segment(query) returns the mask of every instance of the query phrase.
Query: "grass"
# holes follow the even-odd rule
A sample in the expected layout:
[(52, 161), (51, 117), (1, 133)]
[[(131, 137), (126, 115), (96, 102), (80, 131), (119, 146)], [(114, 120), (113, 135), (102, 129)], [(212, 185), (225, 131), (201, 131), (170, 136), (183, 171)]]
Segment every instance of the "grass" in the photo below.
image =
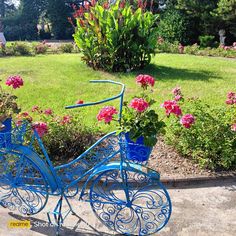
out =
[[(107, 98), (119, 92), (119, 87), (111, 85), (88, 84), (89, 80), (94, 79), (110, 79), (122, 82), (126, 84), (126, 98), (129, 99), (139, 91), (134, 81), (135, 76), (140, 73), (152, 74), (156, 79), (156, 83), (154, 95), (158, 101), (157, 108), (165, 100), (171, 98), (171, 91), (173, 87), (180, 86), (184, 94), (189, 97), (196, 96), (201, 98), (211, 105), (216, 106), (224, 103), (227, 91), (236, 90), (236, 60), (232, 60), (220, 58), (199, 57), (188, 55), (166, 54), (158, 54), (153, 58), (152, 63), (144, 70), (139, 72), (110, 74), (98, 71), (94, 71), (82, 62), (79, 54), (61, 54), (59, 55), (45, 55), (33, 57), (18, 57), (0, 58), (0, 78), (3, 80), (12, 74), (18, 74), (22, 76), (25, 82), (25, 86), (15, 92), (19, 99), (19, 103), (24, 111), (30, 110), (33, 105), (38, 105), (44, 108), (51, 108), (56, 112), (60, 114), (65, 114), (69, 113), (63, 107), (73, 104), (79, 99), (86, 101), (95, 101)], [(97, 125), (96, 116), (99, 107), (83, 108), (80, 112), (81, 117), (90, 125)]]

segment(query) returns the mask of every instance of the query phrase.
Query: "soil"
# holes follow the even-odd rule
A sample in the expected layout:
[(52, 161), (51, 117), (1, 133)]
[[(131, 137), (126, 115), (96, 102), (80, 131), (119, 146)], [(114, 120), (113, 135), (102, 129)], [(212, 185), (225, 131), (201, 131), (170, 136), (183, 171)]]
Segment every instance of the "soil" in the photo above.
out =
[(158, 142), (154, 148), (150, 157), (148, 165), (151, 168), (158, 171), (161, 175), (162, 178), (176, 178), (196, 177), (221, 176), (236, 175), (236, 170), (232, 171), (214, 171), (205, 169), (201, 169), (199, 165), (195, 163), (191, 160), (180, 155), (178, 153), (174, 148), (168, 145), (164, 142), (163, 138), (159, 138)]

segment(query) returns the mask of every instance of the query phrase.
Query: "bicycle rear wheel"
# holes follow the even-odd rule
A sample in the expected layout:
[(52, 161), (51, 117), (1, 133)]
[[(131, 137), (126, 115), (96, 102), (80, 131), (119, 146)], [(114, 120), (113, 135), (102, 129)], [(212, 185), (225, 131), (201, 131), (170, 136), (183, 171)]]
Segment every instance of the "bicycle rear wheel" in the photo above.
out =
[(48, 200), (49, 193), (48, 192), (48, 185), (43, 173), (40, 171), (40, 167), (36, 165), (27, 157), (23, 154), (19, 153), (10, 152), (6, 153), (0, 153), (0, 201), (1, 205), (12, 210), (18, 210), (20, 213), (30, 215), (36, 214), (42, 210), (45, 206)]
[[(126, 179), (125, 183), (121, 176), (121, 172), (118, 170), (110, 170), (102, 172), (99, 176), (97, 176), (90, 189), (90, 204), (95, 214), (100, 221), (109, 228), (117, 232), (117, 233), (133, 235), (147, 235), (155, 233), (163, 228), (167, 223), (171, 214), (171, 203), (169, 195), (164, 186), (160, 182), (159, 180), (153, 178), (147, 174), (134, 169), (132, 170), (125, 170)], [(128, 201), (125, 193), (127, 188), (130, 201)]]

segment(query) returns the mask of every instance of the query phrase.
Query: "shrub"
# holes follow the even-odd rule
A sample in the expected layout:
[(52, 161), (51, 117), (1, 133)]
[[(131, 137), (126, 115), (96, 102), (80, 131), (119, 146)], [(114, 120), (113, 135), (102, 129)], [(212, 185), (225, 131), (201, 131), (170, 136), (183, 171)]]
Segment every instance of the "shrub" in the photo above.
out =
[(27, 43), (19, 42), (15, 42), (17, 43), (13, 43), (12, 46), (14, 54), (14, 55), (19, 56), (33, 55), (32, 54), (32, 53), (30, 45)]
[[(41, 110), (38, 106), (34, 106), (31, 112), (24, 112), (18, 115), (17, 124), (21, 124), (23, 120), (27, 120), (32, 122), (32, 127), (37, 131), (39, 135), (42, 139), (45, 147), (49, 155), (51, 160), (55, 163), (59, 164), (68, 162), (68, 159), (72, 159), (75, 158), (85, 151), (89, 146), (94, 143), (96, 136), (98, 132), (96, 129), (84, 126), (81, 122), (81, 120), (78, 116), (76, 117), (69, 115), (59, 116), (55, 114), (51, 109)], [(27, 142), (30, 142), (31, 136), (30, 134), (27, 134)], [(40, 150), (39, 146), (35, 144), (36, 149), (40, 154)]]
[(64, 53), (72, 53), (73, 52), (73, 48), (74, 48), (73, 44), (69, 43), (65, 44), (63, 44), (60, 46), (60, 50)]
[(164, 38), (166, 42), (167, 41), (171, 43), (178, 41), (182, 43), (186, 43), (186, 30), (187, 25), (186, 21), (184, 17), (180, 12), (180, 11), (173, 9), (168, 9), (163, 15), (158, 26), (158, 36)]
[(159, 52), (174, 53), (178, 53), (179, 51), (179, 43), (177, 42), (171, 43), (167, 41), (166, 42), (163, 38), (159, 37), (157, 43), (157, 51)]
[(212, 169), (226, 169), (235, 168), (236, 160), (236, 128), (234, 131), (231, 124), (236, 123), (236, 113), (235, 104), (227, 107), (212, 108), (198, 99), (191, 99), (183, 108), (188, 113), (193, 114), (196, 119), (195, 124), (191, 128), (187, 130), (173, 120), (171, 121), (166, 133), (166, 139), (168, 143), (176, 147), (179, 152), (184, 155), (192, 158), (202, 166)]
[(157, 16), (148, 11), (146, 12), (140, 8), (133, 10), (130, 4), (127, 2), (119, 1), (112, 5), (105, 4), (102, 6), (98, 3), (90, 7), (86, 7), (87, 10), (81, 7), (74, 15), (77, 19), (77, 26), (74, 38), (76, 43), (83, 54), (83, 59), (87, 64), (95, 69), (102, 69), (108, 71), (124, 71), (142, 68), (150, 63), (151, 55), (154, 51), (156, 46), (157, 30)]
[(34, 48), (36, 54), (46, 54), (48, 50), (49, 46), (47, 45), (45, 41), (44, 41), (41, 43), (37, 44)]
[(215, 42), (215, 36), (207, 35), (203, 36), (199, 36), (200, 46), (204, 48), (210, 47), (214, 47), (217, 46), (217, 42)]

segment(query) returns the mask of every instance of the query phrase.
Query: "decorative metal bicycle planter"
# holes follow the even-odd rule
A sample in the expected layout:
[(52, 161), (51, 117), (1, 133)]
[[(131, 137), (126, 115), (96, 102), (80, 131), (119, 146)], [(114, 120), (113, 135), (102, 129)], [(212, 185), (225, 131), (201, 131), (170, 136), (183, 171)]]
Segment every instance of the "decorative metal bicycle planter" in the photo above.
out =
[[(124, 134), (116, 135), (116, 132), (111, 132), (103, 137), (77, 158), (69, 163), (64, 165), (54, 167), (49, 157), (37, 132), (33, 132), (32, 141), (29, 145), (23, 145), (23, 139), (26, 129), (26, 125), (22, 125), (19, 129), (15, 129), (10, 132), (0, 133), (0, 204), (12, 210), (18, 210), (21, 214), (32, 215), (39, 213), (46, 205), (50, 195), (60, 197), (53, 212), (48, 212), (48, 219), (50, 223), (54, 223), (57, 227), (57, 234), (67, 215), (74, 212), (69, 200), (76, 197), (80, 200), (89, 202), (93, 211), (97, 217), (104, 225), (120, 234), (131, 235), (147, 235), (155, 233), (163, 228), (167, 223), (171, 214), (171, 203), (169, 195), (165, 188), (160, 181), (160, 174), (146, 167), (144, 162), (135, 162), (127, 158), (127, 146), (125, 142)], [(66, 107), (68, 109), (95, 105), (118, 99), (120, 100), (120, 118), (121, 116), (125, 86), (121, 83), (110, 81), (90, 81), (96, 83), (109, 83), (122, 86), (121, 92), (116, 96), (100, 101), (91, 103), (75, 105)], [(62, 215), (62, 203), (64, 199), (68, 205), (70, 210), (66, 215)], [(43, 154), (37, 153), (33, 147), (33, 142), (37, 142)], [(138, 160), (142, 160), (142, 152), (138, 148), (136, 153)]]

